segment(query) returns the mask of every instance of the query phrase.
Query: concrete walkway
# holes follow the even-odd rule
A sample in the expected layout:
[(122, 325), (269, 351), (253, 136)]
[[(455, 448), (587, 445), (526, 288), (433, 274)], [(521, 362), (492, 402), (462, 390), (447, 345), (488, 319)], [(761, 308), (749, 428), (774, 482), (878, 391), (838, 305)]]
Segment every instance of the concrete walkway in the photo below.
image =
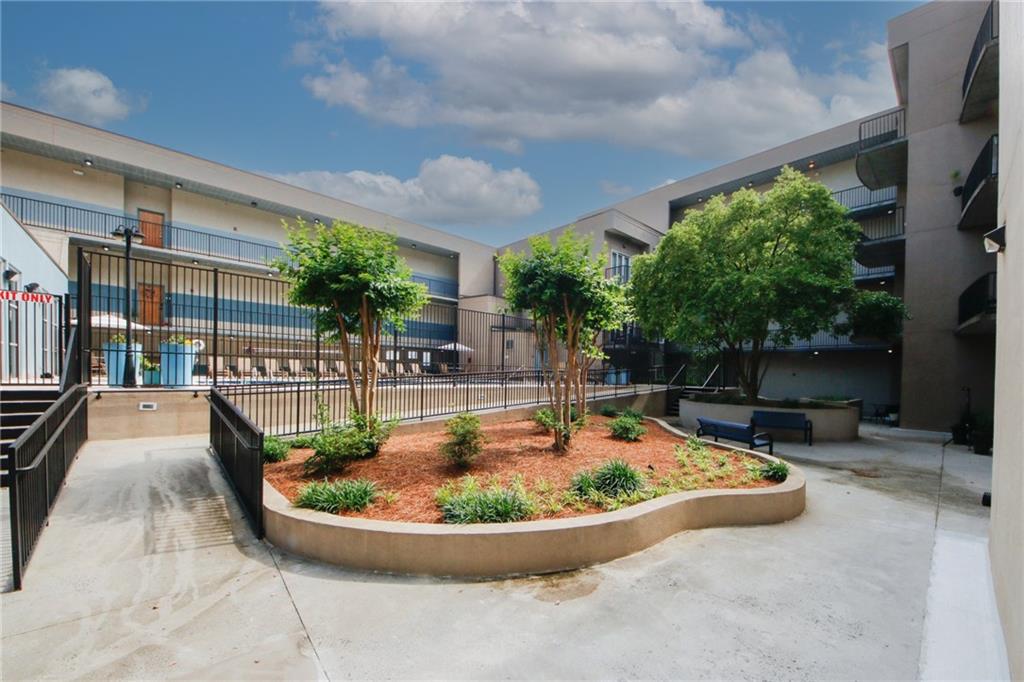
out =
[[(869, 428), (867, 437), (851, 445), (782, 445), (782, 455), (799, 461), (808, 478), (808, 509), (799, 519), (783, 525), (684, 532), (642, 553), (598, 567), (556, 576), (478, 583), (368, 575), (302, 560), (255, 543), (201, 438), (90, 442), (75, 467), (29, 569), (24, 592), (2, 596), (4, 678), (74, 677), (161, 678), (660, 678), (913, 679), (919, 677), (1000, 678), (1000, 642), (985, 603), (987, 510), (978, 504), (989, 483), (991, 459), (930, 443), (894, 438), (890, 431)], [(951, 624), (960, 642), (949, 644)]]

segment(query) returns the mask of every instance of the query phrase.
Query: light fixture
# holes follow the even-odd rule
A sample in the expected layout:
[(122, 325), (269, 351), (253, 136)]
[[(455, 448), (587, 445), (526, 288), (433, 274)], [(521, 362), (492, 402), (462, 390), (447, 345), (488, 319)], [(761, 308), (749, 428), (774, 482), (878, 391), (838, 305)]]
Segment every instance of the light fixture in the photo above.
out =
[(251, 201), (250, 204), (253, 207), (257, 207), (257, 205), (258, 205), (256, 201)]
[(40, 288), (40, 284), (37, 282), (32, 282), (25, 285), (24, 289), (28, 292), (35, 292)]
[(194, 265), (198, 265), (199, 263), (199, 261), (195, 259), (192, 259), (192, 264)]
[(110, 251), (109, 246), (104, 245), (106, 246), (103, 246), (103, 250), (106, 251)]
[(748, 180), (747, 187), (751, 187), (753, 186), (753, 182)]
[(819, 351), (813, 351), (813, 355), (815, 356), (819, 355)]
[(1006, 243), (1005, 224), (984, 234), (984, 245), (986, 253), (999, 253), (1004, 251), (1006, 247)]
[(885, 285), (886, 284), (886, 280), (882, 280), (878, 283), (881, 285)]
[(274, 275), (274, 273), (272, 272), (268, 272), (267, 275), (267, 277), (271, 277), (271, 279)]
[(417, 249), (418, 248), (416, 244), (417, 243), (410, 243), (410, 247), (413, 249)]
[(85, 175), (85, 171), (75, 168), (77, 169), (72, 169), (72, 173), (77, 176), (83, 176)]
[(893, 349), (888, 349), (887, 352), (888, 354), (892, 354), (894, 352)]
[(3, 280), (7, 282), (16, 282), (19, 278), (21, 273), (19, 271), (12, 269), (8, 269), (3, 271)]
[(180, 189), (182, 189), (183, 185), (181, 182), (176, 182), (175, 184), (175, 188)]
[(811, 160), (808, 165), (809, 170), (810, 169), (814, 169), (816, 166), (816, 162), (813, 160)]
[(894, 212), (894, 210), (890, 209), (887, 212), (888, 215), (892, 215)]
[(314, 220), (314, 224), (319, 225), (321, 224), (321, 220), (319, 218), (315, 218)]
[(83, 165), (90, 167), (94, 165), (93, 160), (89, 158), (85, 158), (83, 161)]
[(704, 198), (702, 197), (698, 197), (698, 202), (703, 202), (704, 200)]

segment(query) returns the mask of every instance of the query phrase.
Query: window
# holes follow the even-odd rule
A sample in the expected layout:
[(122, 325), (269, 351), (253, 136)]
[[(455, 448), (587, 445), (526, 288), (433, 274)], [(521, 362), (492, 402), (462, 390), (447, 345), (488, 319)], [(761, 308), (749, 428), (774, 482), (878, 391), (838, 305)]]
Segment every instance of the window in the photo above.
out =
[(431, 364), (431, 351), (422, 351), (422, 365), (427, 366)]
[(619, 277), (622, 282), (629, 281), (630, 261), (632, 256), (619, 252), (611, 251), (611, 275)]
[(415, 350), (409, 350), (405, 353), (407, 354), (407, 359), (412, 360), (416, 360), (419, 356), (419, 352)]
[(387, 349), (386, 352), (385, 359), (389, 361), (394, 360), (395, 358), (395, 351), (392, 349)]

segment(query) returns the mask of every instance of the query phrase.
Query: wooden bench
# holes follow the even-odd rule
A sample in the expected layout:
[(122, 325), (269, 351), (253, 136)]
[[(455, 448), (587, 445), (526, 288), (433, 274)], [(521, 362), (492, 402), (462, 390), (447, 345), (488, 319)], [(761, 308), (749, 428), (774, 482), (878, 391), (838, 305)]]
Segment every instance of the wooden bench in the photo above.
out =
[(698, 421), (699, 427), (696, 433), (697, 436), (712, 436), (716, 443), (721, 438), (745, 443), (751, 449), (767, 445), (769, 449), (769, 454), (773, 456), (773, 439), (771, 435), (766, 433), (756, 433), (752, 424), (745, 424), (707, 418), (699, 417)]
[(805, 443), (809, 446), (813, 445), (813, 424), (811, 420), (807, 419), (805, 413), (754, 410), (750, 424), (756, 429), (784, 429), (802, 431)]

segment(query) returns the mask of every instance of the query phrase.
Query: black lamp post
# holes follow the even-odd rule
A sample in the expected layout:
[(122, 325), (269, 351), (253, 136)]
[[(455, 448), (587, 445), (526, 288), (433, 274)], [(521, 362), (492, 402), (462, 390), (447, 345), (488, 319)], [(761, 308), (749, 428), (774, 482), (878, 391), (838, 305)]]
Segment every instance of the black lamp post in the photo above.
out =
[(132, 243), (137, 238), (142, 239), (143, 233), (136, 227), (132, 225), (121, 225), (111, 234), (125, 240), (125, 294), (124, 317), (126, 324), (126, 331), (125, 335), (126, 345), (125, 365), (123, 375), (123, 387), (134, 387), (137, 383), (134, 362), (132, 340), (132, 323), (131, 319), (132, 301), (131, 254)]

